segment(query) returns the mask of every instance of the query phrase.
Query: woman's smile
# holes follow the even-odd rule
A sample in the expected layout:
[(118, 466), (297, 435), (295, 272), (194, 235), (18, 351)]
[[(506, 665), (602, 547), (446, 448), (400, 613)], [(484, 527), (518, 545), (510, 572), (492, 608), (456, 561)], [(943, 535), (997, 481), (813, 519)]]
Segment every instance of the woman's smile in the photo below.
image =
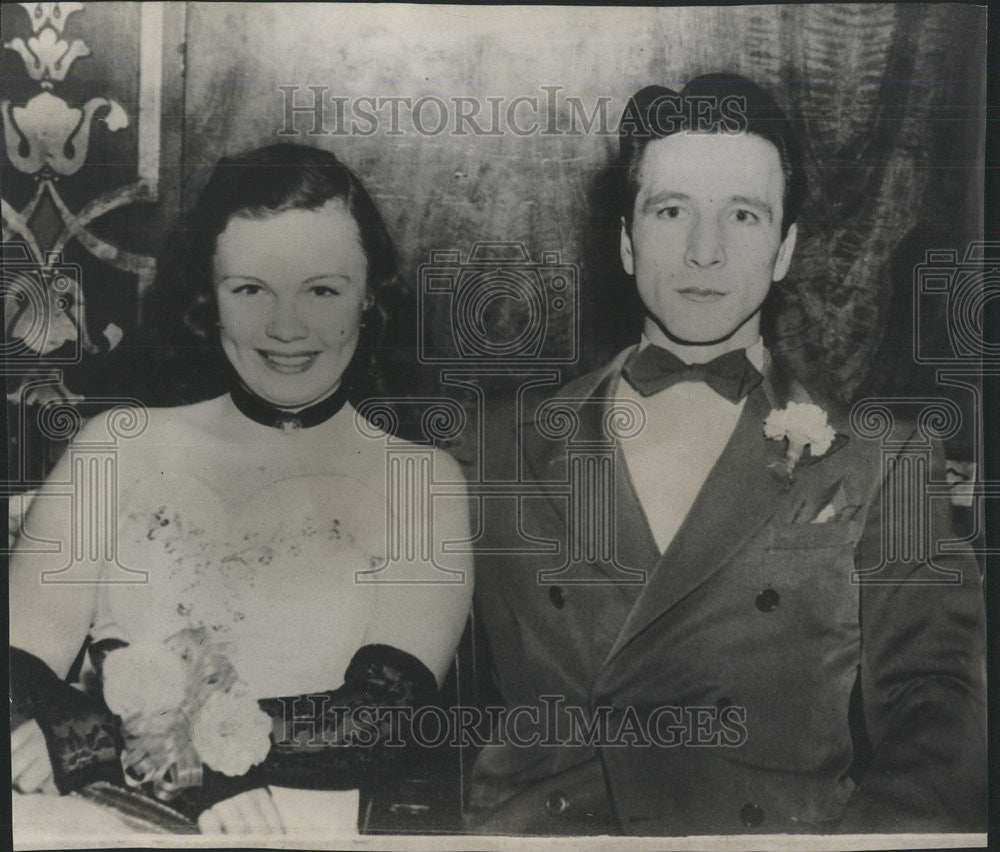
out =
[(259, 349), (258, 353), (269, 368), (277, 372), (285, 374), (293, 374), (304, 373), (314, 365), (321, 352), (311, 351), (291, 353), (282, 353)]
[(279, 407), (294, 408), (311, 404), (337, 388), (357, 346), (366, 297), (367, 261), (361, 245), (358, 225), (342, 202), (335, 201), (315, 210), (290, 209), (263, 217), (234, 216), (218, 238), (213, 264), (220, 321), (220, 336), (223, 349), (244, 384), (257, 395)]

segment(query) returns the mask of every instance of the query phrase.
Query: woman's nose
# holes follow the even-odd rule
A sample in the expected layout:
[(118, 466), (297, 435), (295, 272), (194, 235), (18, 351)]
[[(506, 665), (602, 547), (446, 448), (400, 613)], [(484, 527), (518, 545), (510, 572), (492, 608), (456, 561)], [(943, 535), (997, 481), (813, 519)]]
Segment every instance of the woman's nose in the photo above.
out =
[(687, 247), (685, 254), (685, 261), (688, 265), (700, 268), (706, 268), (723, 264), (726, 259), (721, 231), (716, 222), (705, 219), (700, 219), (694, 223), (689, 233)]
[(292, 302), (277, 304), (266, 326), (266, 333), (273, 338), (285, 342), (301, 339), (308, 335), (308, 327), (300, 314), (298, 307)]

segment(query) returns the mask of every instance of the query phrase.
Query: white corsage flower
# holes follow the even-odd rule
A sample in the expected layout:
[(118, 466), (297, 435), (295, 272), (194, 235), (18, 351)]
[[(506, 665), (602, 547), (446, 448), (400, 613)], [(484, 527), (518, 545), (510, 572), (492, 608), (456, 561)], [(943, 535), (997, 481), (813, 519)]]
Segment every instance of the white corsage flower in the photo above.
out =
[(191, 740), (201, 760), (212, 769), (230, 776), (240, 776), (265, 759), (270, 749), (271, 720), (250, 695), (237, 684), (229, 692), (212, 692), (192, 721)]
[(771, 411), (764, 424), (764, 433), (766, 437), (775, 440), (788, 439), (788, 447), (785, 461), (773, 464), (791, 481), (795, 467), (808, 445), (812, 456), (822, 456), (829, 450), (835, 436), (835, 432), (828, 422), (826, 412), (816, 404), (789, 402), (785, 409)]
[(104, 660), (102, 672), (104, 700), (111, 711), (126, 721), (138, 716), (147, 719), (154, 719), (177, 709), (184, 701), (190, 678), (190, 669), (180, 657), (173, 653), (160, 642), (138, 642), (109, 652)]

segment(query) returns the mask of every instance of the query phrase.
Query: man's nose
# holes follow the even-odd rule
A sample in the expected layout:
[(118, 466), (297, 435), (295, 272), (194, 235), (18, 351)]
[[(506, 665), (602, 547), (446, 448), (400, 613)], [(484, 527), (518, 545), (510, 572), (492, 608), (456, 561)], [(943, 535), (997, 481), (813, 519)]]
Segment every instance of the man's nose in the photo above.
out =
[(706, 217), (695, 222), (690, 230), (684, 259), (687, 264), (698, 268), (706, 268), (724, 264), (726, 259), (721, 230), (716, 222)]
[(300, 313), (299, 307), (291, 300), (283, 300), (276, 305), (267, 324), (266, 329), (268, 336), (284, 342), (288, 342), (304, 338), (308, 335), (308, 327)]

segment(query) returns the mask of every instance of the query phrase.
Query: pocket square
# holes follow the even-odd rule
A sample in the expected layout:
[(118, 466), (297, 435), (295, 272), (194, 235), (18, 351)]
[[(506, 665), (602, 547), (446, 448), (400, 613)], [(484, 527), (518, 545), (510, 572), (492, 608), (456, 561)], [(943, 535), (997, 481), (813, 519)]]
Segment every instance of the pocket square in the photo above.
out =
[(820, 512), (808, 523), (815, 524), (821, 524), (832, 520), (837, 514), (837, 509), (833, 503), (829, 503), (820, 510)]
[(821, 524), (833, 522), (846, 522), (852, 520), (861, 507), (856, 505), (842, 507), (838, 510), (833, 503), (827, 505), (808, 523), (815, 524)]
[(805, 500), (798, 508), (792, 522), (803, 524), (807, 523), (820, 524), (842, 519), (841, 515), (848, 506), (848, 499), (841, 480), (838, 480), (833, 486), (810, 499)]

